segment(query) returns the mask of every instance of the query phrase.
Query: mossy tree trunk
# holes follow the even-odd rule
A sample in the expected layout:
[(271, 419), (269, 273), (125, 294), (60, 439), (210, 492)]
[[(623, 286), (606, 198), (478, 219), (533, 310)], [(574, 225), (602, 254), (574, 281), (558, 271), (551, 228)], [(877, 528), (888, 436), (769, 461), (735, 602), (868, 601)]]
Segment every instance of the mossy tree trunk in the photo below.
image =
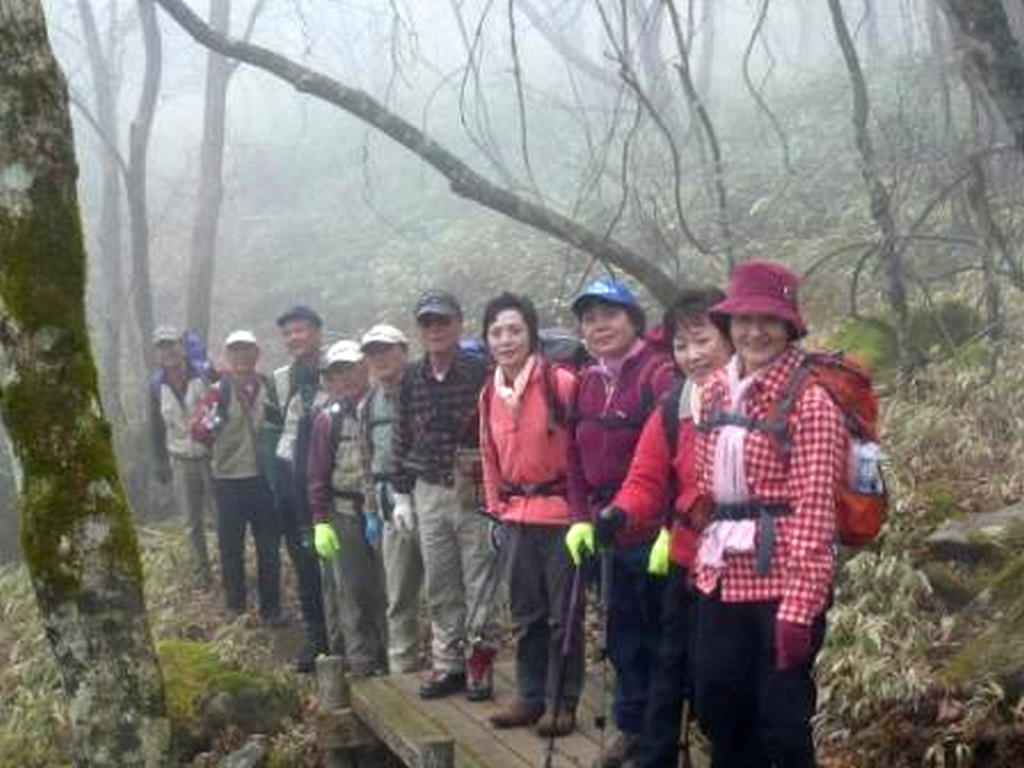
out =
[(110, 432), (100, 405), (96, 372), (87, 336), (84, 307), (85, 261), (76, 191), (76, 168), (66, 86), (51, 52), (39, 0), (0, 0), (0, 340), (5, 371), (0, 386), (0, 409), (21, 469), (21, 537), (40, 612), (69, 699), (75, 764), (83, 766), (160, 766), (166, 764), (169, 735), (160, 670), (155, 657), (144, 607), (141, 566), (130, 515), (112, 451)]

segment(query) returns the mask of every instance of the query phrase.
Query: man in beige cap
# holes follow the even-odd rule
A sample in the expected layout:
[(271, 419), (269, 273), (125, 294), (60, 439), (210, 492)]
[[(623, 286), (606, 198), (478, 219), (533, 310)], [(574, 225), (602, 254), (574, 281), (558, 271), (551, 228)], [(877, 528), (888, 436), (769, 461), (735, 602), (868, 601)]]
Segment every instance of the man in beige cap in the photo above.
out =
[(193, 439), (190, 432), (191, 418), (207, 386), (200, 372), (193, 367), (186, 356), (180, 331), (168, 326), (160, 326), (154, 331), (153, 342), (159, 369), (150, 387), (150, 433), (158, 480), (162, 483), (171, 483), (173, 495), (181, 517), (187, 526), (194, 559), (196, 577), (205, 588), (213, 584), (205, 531), (205, 510), (212, 507), (212, 487), (209, 469), (209, 452), (206, 446)]
[(244, 556), (246, 527), (251, 528), (256, 547), (259, 612), (262, 619), (272, 625), (281, 625), (279, 531), (271, 486), (274, 464), (274, 451), (280, 432), (282, 416), (271, 381), (256, 369), (259, 353), (256, 337), (250, 330), (239, 330), (227, 335), (224, 346), (228, 372), (204, 395), (192, 424), (192, 437), (212, 448), (212, 468), (218, 511), (218, 539), (223, 585), (227, 610), (235, 617), (246, 611), (246, 597)]
[(417, 671), (422, 665), (419, 622), (420, 603), (423, 584), (423, 564), (414, 512), (410, 507), (408, 519), (396, 520), (394, 516), (392, 477), (394, 469), (393, 452), (393, 427), (402, 378), (408, 356), (408, 342), (404, 333), (391, 325), (375, 325), (363, 336), (361, 346), (367, 360), (372, 384), (364, 404), (364, 443), (378, 508), (384, 520), (383, 553), (387, 589), (388, 649), (390, 668), (393, 673)]
[(345, 340), (332, 345), (325, 356), (323, 373), (328, 399), (313, 421), (308, 460), (308, 496), (314, 527), (314, 544), (325, 568), (324, 597), (334, 605), (325, 606), (329, 629), (336, 619), (342, 633), (344, 650), (350, 673), (361, 676), (385, 673), (387, 669), (387, 638), (383, 565), (380, 555), (380, 526), (368, 480), (363, 452), (361, 410), (368, 387), (367, 367), (358, 342)]

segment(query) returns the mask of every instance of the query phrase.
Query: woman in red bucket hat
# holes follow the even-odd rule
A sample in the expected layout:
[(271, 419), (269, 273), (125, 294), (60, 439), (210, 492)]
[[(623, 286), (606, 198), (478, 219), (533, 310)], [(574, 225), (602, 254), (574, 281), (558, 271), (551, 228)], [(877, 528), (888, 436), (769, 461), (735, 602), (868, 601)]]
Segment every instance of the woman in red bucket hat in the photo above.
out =
[[(799, 277), (781, 264), (753, 259), (734, 269), (728, 297), (713, 307), (710, 313), (727, 319), (736, 354), (702, 389), (701, 426), (694, 450), (699, 489), (707, 504), (708, 521), (700, 536), (694, 576), (698, 592), (695, 695), (698, 720), (712, 743), (712, 766), (769, 766), (793, 768), (816, 765), (810, 723), (817, 700), (812, 666), (822, 642), (833, 583), (835, 526), (834, 491), (846, 454), (847, 438), (840, 411), (823, 387), (812, 383), (794, 390), (790, 383), (804, 355), (795, 342), (807, 334), (798, 303)], [(778, 401), (792, 394), (795, 398), (781, 444), (771, 416)]]

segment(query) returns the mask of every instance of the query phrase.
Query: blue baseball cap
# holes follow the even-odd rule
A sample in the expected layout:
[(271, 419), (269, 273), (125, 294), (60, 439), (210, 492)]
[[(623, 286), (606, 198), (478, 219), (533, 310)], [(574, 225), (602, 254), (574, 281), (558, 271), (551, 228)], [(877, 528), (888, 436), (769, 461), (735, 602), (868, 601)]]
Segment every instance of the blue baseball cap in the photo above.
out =
[(618, 281), (601, 278), (590, 283), (574, 300), (571, 306), (572, 311), (579, 318), (589, 303), (601, 302), (618, 306), (635, 311), (640, 310), (640, 306), (635, 296), (626, 285)]

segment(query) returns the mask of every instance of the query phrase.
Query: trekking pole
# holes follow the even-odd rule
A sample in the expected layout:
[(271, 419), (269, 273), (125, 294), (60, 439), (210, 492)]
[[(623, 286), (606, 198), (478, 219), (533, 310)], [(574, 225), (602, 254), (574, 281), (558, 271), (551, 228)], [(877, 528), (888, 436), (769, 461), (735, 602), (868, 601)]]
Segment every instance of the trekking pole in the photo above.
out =
[(681, 757), (680, 768), (693, 768), (692, 759), (690, 753), (690, 730), (691, 708), (691, 701), (689, 697), (683, 699), (682, 722), (682, 728), (679, 746)]
[(607, 718), (609, 646), (609, 620), (613, 566), (613, 549), (609, 547), (603, 547), (600, 553), (600, 595), (599, 604), (601, 609), (602, 641), (599, 651), (599, 658), (601, 665), (601, 680), (598, 711), (594, 718), (595, 726), (599, 732), (599, 752), (602, 759), (605, 754), (605, 749)]
[(551, 768), (555, 749), (555, 726), (560, 709), (564, 692), (566, 669), (568, 665), (574, 638), (573, 630), (581, 593), (582, 571), (581, 566), (575, 566), (571, 586), (570, 596), (564, 621), (565, 632), (563, 637), (561, 649), (560, 664), (556, 680), (556, 686), (553, 704), (553, 717), (552, 728), (547, 741), (543, 768)]

